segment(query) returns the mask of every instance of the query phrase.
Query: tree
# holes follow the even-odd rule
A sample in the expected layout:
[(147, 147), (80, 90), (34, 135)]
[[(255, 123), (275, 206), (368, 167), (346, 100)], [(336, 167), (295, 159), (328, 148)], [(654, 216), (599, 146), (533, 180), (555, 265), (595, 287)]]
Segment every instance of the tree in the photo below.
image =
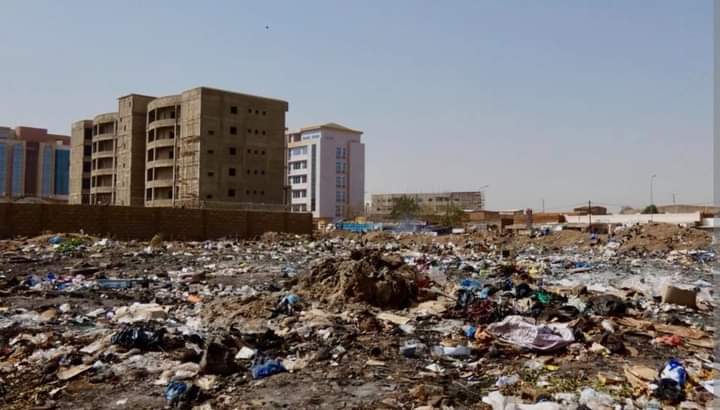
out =
[(642, 214), (655, 214), (659, 213), (657, 207), (653, 204), (652, 204), (648, 206), (642, 211)]
[(390, 215), (394, 219), (409, 219), (413, 218), (417, 216), (420, 210), (420, 206), (416, 198), (404, 195), (401, 196), (393, 200), (393, 204)]
[(440, 220), (442, 225), (449, 226), (451, 227), (460, 225), (467, 220), (467, 215), (462, 209), (457, 206), (453, 204), (447, 204), (443, 213)]

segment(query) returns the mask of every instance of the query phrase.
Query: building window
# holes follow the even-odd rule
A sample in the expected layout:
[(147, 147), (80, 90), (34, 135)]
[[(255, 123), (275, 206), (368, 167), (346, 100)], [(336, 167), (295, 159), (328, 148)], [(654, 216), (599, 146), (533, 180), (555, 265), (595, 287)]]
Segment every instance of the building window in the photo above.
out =
[(266, 135), (266, 131), (264, 129), (261, 133), (262, 135)]
[(235, 176), (236, 174), (236, 169), (234, 168), (229, 168), (229, 176)]
[(263, 196), (264, 196), (264, 191), (260, 191), (260, 195)]
[(238, 113), (238, 109), (237, 106), (231, 106), (230, 109), (231, 114), (236, 114)]
[(258, 174), (258, 170), (254, 170), (254, 175), (257, 175)]
[(264, 116), (268, 113), (266, 111), (262, 111), (262, 115)]
[(337, 161), (336, 164), (336, 173), (344, 173), (345, 171), (345, 163), (340, 161)]
[(345, 192), (343, 191), (336, 191), (336, 202), (344, 203), (345, 201)]
[[(289, 149), (289, 156), (293, 156), (306, 155), (307, 153), (307, 146), (304, 146), (300, 147), (296, 147)], [(263, 153), (264, 155), (264, 150)]]
[(265, 171), (263, 170), (261, 170), (261, 175), (265, 175)]
[(211, 199), (214, 197), (212, 195), (208, 194), (207, 196), (206, 194), (206, 199)]
[(207, 175), (209, 177), (214, 177), (214, 172), (208, 172)]
[(338, 175), (340, 176), (336, 176), (336, 188), (345, 188), (345, 176), (343, 175)]
[(229, 154), (232, 155), (236, 155), (236, 148), (234, 147), (230, 147), (229, 150)]
[(249, 114), (252, 114), (252, 109), (249, 108), (248, 111)]
[(208, 133), (208, 135), (214, 135), (214, 130), (209, 130)]
[(341, 159), (342, 157), (342, 149), (339, 147), (337, 147), (336, 150), (336, 157), (337, 159)]
[(148, 200), (148, 201), (152, 200), (152, 189), (147, 189), (146, 192), (146, 200)]
[(235, 189), (229, 189), (228, 192), (228, 197), (235, 197)]
[(254, 134), (256, 134), (257, 135), (259, 131), (256, 129), (254, 130)]
[(248, 134), (252, 134), (252, 129), (248, 129), (247, 132)]
[(256, 115), (259, 114), (259, 110), (256, 109), (255, 112)]
[(233, 126), (231, 127), (230, 128), (230, 134), (233, 135), (237, 135), (237, 128)]
[(292, 162), (291, 161), (290, 166), (293, 170), (306, 169), (307, 167), (307, 161), (305, 160), (303, 161), (298, 161)]
[(256, 156), (259, 152), (258, 150), (254, 150), (253, 152)]
[(264, 150), (262, 150), (261, 153), (261, 155), (265, 155), (266, 151)]
[(214, 150), (209, 149), (208, 151), (207, 149), (207, 153), (210, 154), (214, 154)]

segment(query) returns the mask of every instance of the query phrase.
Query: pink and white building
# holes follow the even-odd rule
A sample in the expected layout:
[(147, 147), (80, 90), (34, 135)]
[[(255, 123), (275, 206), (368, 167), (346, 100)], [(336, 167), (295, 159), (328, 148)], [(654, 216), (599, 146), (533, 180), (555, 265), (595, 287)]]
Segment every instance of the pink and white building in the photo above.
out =
[(365, 146), (361, 141), (362, 132), (334, 123), (303, 127), (298, 131), (288, 133), (287, 169), (288, 173), (289, 199), (291, 210), (295, 212), (311, 212), (314, 218), (331, 220), (348, 219), (363, 213), (364, 207)]

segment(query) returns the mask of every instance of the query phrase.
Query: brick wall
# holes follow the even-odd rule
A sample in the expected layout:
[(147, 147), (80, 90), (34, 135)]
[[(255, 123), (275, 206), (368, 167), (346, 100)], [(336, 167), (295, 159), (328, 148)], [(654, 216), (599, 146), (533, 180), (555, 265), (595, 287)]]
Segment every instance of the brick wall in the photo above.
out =
[(312, 214), (289, 213), (284, 212), (201, 209), (155, 208), (76, 205), (44, 204), (26, 204), (0, 203), (0, 239), (16, 236), (35, 236), (45, 231), (58, 232), (78, 232), (82, 230), (86, 233), (101, 236), (109, 236), (121, 239), (135, 239), (146, 240), (158, 233), (163, 234), (164, 238), (178, 240), (200, 240), (227, 237), (252, 238), (268, 231), (307, 234), (312, 232)]

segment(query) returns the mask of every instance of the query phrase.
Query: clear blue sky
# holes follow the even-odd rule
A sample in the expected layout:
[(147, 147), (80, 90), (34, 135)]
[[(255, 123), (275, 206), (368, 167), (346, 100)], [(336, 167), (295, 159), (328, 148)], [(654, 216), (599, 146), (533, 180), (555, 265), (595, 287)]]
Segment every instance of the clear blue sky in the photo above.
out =
[(709, 203), (712, 199), (712, 4), (711, 0), (513, 1), (313, 1), (44, 1), (4, 0), (0, 6), (0, 124), (48, 127), (51, 131), (69, 133), (71, 121), (116, 109), (115, 97), (132, 92), (165, 96), (200, 84), (289, 100), (288, 127), (296, 128), (309, 123), (333, 121), (364, 130), (367, 147), (367, 192), (469, 190), (488, 184), (488, 205), (492, 208), (528, 207), (554, 209), (590, 200), (612, 204), (644, 205), (648, 202), (650, 174), (657, 173), (655, 202), (670, 203), (675, 192), (679, 202)]

